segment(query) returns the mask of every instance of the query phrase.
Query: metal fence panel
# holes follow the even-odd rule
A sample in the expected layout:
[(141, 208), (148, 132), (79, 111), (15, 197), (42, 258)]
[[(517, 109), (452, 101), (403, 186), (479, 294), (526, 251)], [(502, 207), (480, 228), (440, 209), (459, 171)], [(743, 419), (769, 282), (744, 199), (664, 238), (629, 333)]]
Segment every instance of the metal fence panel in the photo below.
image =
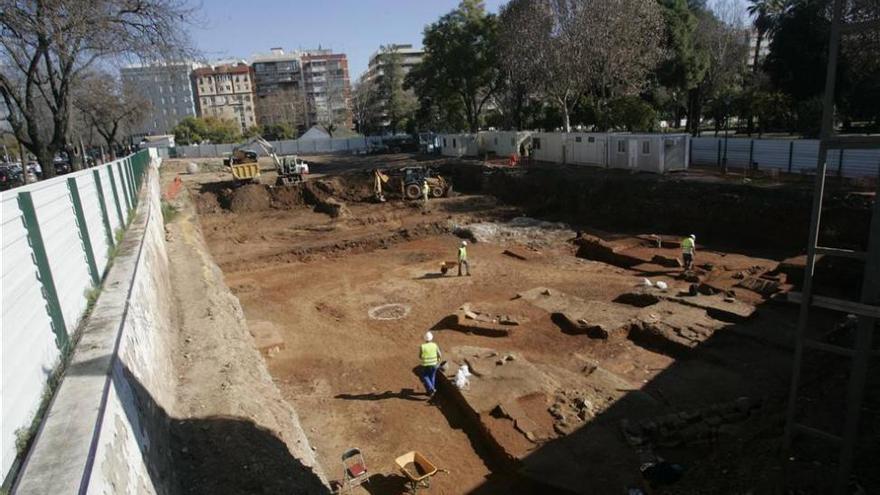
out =
[[(99, 277), (109, 262), (109, 243), (95, 173), (100, 177), (108, 223), (113, 231), (123, 225), (131, 198), (125, 199), (132, 185), (143, 182), (138, 176), (120, 175), (120, 170), (126, 171), (130, 156), (108, 164), (16, 188), (0, 193), (0, 238), (2, 242), (2, 262), (0, 304), (2, 311), (2, 379), (0, 383), (0, 471), (7, 472), (17, 456), (16, 445), (19, 431), (27, 431), (40, 405), (48, 379), (60, 362), (66, 336), (74, 332), (87, 307), (87, 292), (94, 284), (85, 247), (90, 244)], [(130, 170), (139, 173), (145, 158), (138, 156)], [(74, 197), (78, 197), (82, 215), (81, 224), (75, 209)], [(30, 211), (36, 222), (26, 222), (25, 210)], [(87, 244), (81, 236), (88, 230)]]
[(92, 286), (85, 256), (81, 248), (81, 242), (69, 192), (65, 181), (55, 182), (52, 187), (33, 192), (34, 202), (46, 252), (57, 290), (67, 332), (71, 334), (75, 329), (80, 316), (86, 307), (85, 290)]
[(27, 428), (38, 409), (47, 377), (47, 371), (55, 368), (60, 356), (41, 288), (16, 194), (3, 193), (0, 203), (2, 238), (2, 271), (0, 278), (2, 305), (2, 382), (0, 388), (2, 427), (0, 434), (0, 471), (7, 472), (16, 456), (17, 429)]
[[(727, 143), (727, 153), (728, 165), (734, 167), (747, 167), (750, 146), (754, 146), (751, 150), (752, 161), (757, 163), (758, 169), (773, 169), (790, 170), (794, 173), (813, 173), (817, 166), (819, 141), (810, 139), (780, 140), (737, 138), (728, 138)], [(827, 165), (828, 173), (834, 174), (839, 173), (846, 177), (876, 177), (880, 172), (880, 150), (839, 150), (831, 149), (828, 153)], [(691, 160), (693, 164), (707, 166), (718, 166), (724, 154), (724, 139), (713, 137), (692, 138), (692, 149)]]

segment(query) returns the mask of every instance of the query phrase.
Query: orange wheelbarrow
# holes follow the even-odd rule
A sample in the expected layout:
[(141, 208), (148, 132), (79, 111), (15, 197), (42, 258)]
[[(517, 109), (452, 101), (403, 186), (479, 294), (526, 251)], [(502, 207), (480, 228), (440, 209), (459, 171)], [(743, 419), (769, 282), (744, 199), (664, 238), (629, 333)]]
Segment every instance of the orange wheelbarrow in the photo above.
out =
[(419, 488), (430, 488), (430, 478), (439, 472), (449, 473), (447, 470), (438, 469), (436, 466), (421, 454), (415, 451), (411, 451), (398, 457), (395, 462), (408, 481), (408, 485), (412, 494), (416, 494)]

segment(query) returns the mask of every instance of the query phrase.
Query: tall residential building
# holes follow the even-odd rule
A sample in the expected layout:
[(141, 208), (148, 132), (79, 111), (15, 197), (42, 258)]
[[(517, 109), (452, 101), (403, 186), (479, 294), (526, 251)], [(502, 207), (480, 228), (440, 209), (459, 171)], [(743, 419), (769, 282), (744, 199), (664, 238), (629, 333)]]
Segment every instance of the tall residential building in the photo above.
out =
[(243, 61), (233, 64), (226, 64), (197, 68), (192, 73), (192, 79), (196, 93), (197, 109), (200, 116), (205, 117), (211, 116), (236, 122), (242, 132), (257, 124), (254, 100), (254, 85), (252, 68)]
[[(391, 44), (382, 47), (370, 56), (369, 63), (367, 71), (363, 77), (374, 84), (381, 85), (390, 65), (393, 61), (392, 56), (396, 58), (402, 70), (402, 76), (405, 77), (413, 68), (421, 62), (424, 56), (424, 50), (419, 48), (415, 48), (410, 44)], [(390, 126), (390, 122), (385, 111), (386, 102), (384, 98), (380, 98), (378, 102), (378, 106), (381, 110), (381, 115), (380, 124), (386, 132)]]
[(141, 123), (132, 130), (132, 134), (139, 136), (168, 134), (179, 121), (188, 116), (196, 116), (196, 104), (190, 74), (199, 65), (189, 62), (137, 65), (121, 68), (121, 76), (123, 84), (139, 93), (150, 103), (150, 110)]
[[(745, 31), (748, 45), (747, 64), (750, 68), (754, 65), (758, 34), (756, 29), (752, 28)], [(772, 40), (768, 34), (764, 33), (758, 53), (758, 60), (759, 64), (763, 62), (769, 53), (770, 49), (770, 44)]]
[(384, 74), (389, 62), (389, 58), (393, 52), (399, 56), (399, 61), (405, 76), (415, 65), (420, 64), (424, 56), (424, 50), (419, 48), (415, 48), (410, 44), (391, 44), (382, 47), (370, 56), (368, 68), (366, 75), (367, 79), (380, 79)]
[(352, 119), (350, 103), (351, 90), (347, 58), (345, 54), (336, 54), (329, 50), (316, 49), (304, 51), (301, 56), (302, 77), (306, 103), (306, 123), (308, 127), (331, 121), (339, 127), (351, 129), (352, 125)]
[(300, 52), (293, 52), (287, 53), (281, 48), (272, 48), (270, 53), (266, 54), (255, 55), (252, 59), (255, 87), (255, 104), (257, 121), (259, 125), (264, 126), (278, 124), (287, 124), (302, 132), (307, 128), (305, 102), (303, 87), (303, 75)]

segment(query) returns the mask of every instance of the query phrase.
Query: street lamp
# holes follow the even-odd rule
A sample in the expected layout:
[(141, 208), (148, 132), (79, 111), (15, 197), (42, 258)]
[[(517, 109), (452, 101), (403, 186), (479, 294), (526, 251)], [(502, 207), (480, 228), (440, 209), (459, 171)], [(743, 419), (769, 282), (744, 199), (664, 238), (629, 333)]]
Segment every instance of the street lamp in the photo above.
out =
[(726, 175), (727, 171), (727, 155), (728, 145), (729, 123), (729, 119), (731, 98), (728, 94), (723, 97), (725, 115), (724, 118), (725, 122), (724, 129), (724, 150), (722, 160), (722, 174)]

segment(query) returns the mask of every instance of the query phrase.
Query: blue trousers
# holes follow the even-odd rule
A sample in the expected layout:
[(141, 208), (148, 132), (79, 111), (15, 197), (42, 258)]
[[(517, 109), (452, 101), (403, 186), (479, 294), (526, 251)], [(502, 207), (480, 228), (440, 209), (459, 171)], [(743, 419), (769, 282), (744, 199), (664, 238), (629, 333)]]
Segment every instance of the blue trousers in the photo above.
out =
[(420, 376), (423, 383), (428, 394), (433, 394), (436, 390), (435, 383), (436, 385), (436, 374), (439, 366), (422, 366), (420, 372)]

